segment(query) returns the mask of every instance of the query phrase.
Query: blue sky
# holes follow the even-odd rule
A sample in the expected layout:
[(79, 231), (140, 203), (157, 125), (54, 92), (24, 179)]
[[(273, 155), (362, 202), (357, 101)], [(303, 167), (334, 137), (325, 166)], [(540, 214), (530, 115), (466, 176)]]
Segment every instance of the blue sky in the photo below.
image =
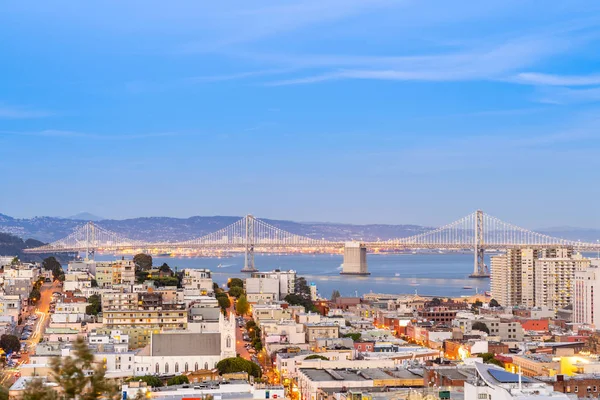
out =
[(342, 0), (202, 2), (106, 1), (5, 2), (0, 13), (0, 150), (1, 213), (22, 217), (38, 215), (68, 216), (85, 210), (106, 217), (221, 215), (253, 214), (264, 218), (361, 223), (393, 223), (444, 224), (480, 208), (497, 217), (531, 228), (565, 225), (600, 228), (598, 207), (600, 164), (600, 1), (462, 1)]

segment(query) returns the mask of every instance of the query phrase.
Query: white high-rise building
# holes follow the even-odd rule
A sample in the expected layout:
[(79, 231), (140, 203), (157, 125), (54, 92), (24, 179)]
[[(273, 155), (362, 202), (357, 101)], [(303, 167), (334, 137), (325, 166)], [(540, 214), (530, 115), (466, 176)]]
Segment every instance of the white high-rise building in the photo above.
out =
[(505, 254), (491, 257), (491, 285), (492, 297), (504, 306), (546, 307), (554, 311), (572, 304), (574, 286), (573, 286), (575, 271), (585, 269), (589, 264), (589, 259), (583, 257), (579, 254), (573, 255), (571, 248), (555, 248), (551, 249), (508, 249)]
[(576, 271), (586, 270), (590, 264), (590, 259), (585, 258), (580, 254), (571, 255), (565, 251), (556, 253), (556, 257), (543, 257), (536, 260), (535, 265), (535, 305), (539, 307), (545, 306), (552, 310), (556, 311), (573, 303), (575, 276)]
[(538, 255), (538, 251), (531, 249), (508, 249), (506, 253), (502, 255), (495, 256), (491, 258), (491, 285), (492, 297), (498, 301), (502, 306), (509, 306), (524, 305), (530, 307), (534, 307), (535, 297), (534, 270), (535, 260)]
[(575, 272), (575, 279), (573, 305), (573, 322), (588, 325), (594, 328), (600, 325), (598, 318), (600, 318), (600, 260), (594, 259), (589, 267)]

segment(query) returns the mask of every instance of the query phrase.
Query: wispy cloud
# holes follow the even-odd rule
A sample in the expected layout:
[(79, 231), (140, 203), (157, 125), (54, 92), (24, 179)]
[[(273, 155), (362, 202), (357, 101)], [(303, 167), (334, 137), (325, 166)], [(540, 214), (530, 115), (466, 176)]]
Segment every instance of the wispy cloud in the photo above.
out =
[(110, 134), (106, 135), (93, 133), (63, 130), (51, 130), (31, 131), (0, 131), (0, 135), (11, 136), (32, 136), (39, 137), (62, 138), (77, 138), (97, 140), (112, 140), (116, 141), (121, 140), (130, 140), (152, 138), (166, 137), (179, 135), (179, 133), (173, 132), (141, 133), (143, 134)]
[(547, 57), (562, 52), (571, 45), (567, 41), (559, 38), (549, 40), (534, 36), (515, 39), (485, 48), (475, 48), (459, 52), (444, 54), (406, 57), (361, 57), (331, 56), (303, 57), (300, 62), (305, 66), (317, 67), (322, 66), (339, 67), (335, 69), (319, 74), (266, 83), (273, 86), (316, 83), (327, 81), (345, 79), (358, 79), (404, 81), (453, 81), (476, 80), (502, 80), (520, 69), (530, 66)]
[(539, 73), (519, 73), (516, 77), (516, 81), (528, 84), (539, 85), (562, 86), (581, 86), (600, 85), (600, 74), (586, 75), (559, 75)]
[(575, 89), (564, 87), (548, 87), (539, 89), (539, 93), (538, 101), (542, 103), (553, 104), (568, 104), (591, 103), (600, 101), (600, 87), (596, 87), (583, 89)]
[(0, 119), (33, 119), (38, 118), (49, 117), (55, 115), (53, 112), (42, 110), (37, 110), (21, 107), (12, 106), (0, 103)]

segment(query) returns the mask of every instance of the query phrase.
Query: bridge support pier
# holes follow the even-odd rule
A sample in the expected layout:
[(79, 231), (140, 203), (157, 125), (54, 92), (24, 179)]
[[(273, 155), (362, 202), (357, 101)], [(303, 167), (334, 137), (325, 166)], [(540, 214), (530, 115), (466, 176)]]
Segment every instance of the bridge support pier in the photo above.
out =
[(245, 262), (241, 272), (256, 272), (259, 270), (255, 267), (254, 258), (254, 247), (255, 243), (254, 224), (254, 217), (251, 215), (247, 215), (245, 222)]
[(468, 277), (473, 278), (486, 278), (490, 277), (489, 270), (485, 263), (485, 258), (484, 260), (485, 253), (483, 245), (484, 245), (484, 216), (483, 211), (477, 209), (475, 217), (475, 228), (474, 226), (475, 234), (474, 259), (474, 269), (473, 273)]
[(339, 273), (342, 275), (361, 275), (359, 276), (371, 275), (368, 271), (366, 246), (364, 244), (356, 242), (346, 242), (344, 248), (344, 254), (342, 271)]

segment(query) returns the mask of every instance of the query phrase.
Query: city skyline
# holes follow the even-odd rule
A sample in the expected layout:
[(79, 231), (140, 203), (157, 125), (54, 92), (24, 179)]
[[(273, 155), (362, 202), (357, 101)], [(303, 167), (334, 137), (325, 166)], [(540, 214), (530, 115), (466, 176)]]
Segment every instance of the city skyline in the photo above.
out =
[(21, 4), (5, 5), (0, 21), (6, 40), (0, 73), (7, 78), (0, 85), (0, 135), (2, 183), (12, 194), (0, 199), (0, 213), (17, 217), (68, 216), (85, 211), (110, 219), (148, 216), (243, 215), (250, 213), (264, 218), (361, 224), (378, 223), (438, 226), (478, 209), (532, 229), (560, 226), (600, 228), (595, 200), (600, 194), (594, 171), (600, 170), (597, 106), (600, 88), (597, 23), (600, 18), (600, 5), (590, 1), (550, 2), (541, 8), (533, 2), (464, 2), (449, 9), (443, 2), (337, 1), (297, 3), (277, 2), (238, 3), (230, 7), (189, 2), (175, 9), (152, 1), (143, 9), (125, 4), (118, 8), (99, 2), (80, 8), (65, 2), (27, 7)]

